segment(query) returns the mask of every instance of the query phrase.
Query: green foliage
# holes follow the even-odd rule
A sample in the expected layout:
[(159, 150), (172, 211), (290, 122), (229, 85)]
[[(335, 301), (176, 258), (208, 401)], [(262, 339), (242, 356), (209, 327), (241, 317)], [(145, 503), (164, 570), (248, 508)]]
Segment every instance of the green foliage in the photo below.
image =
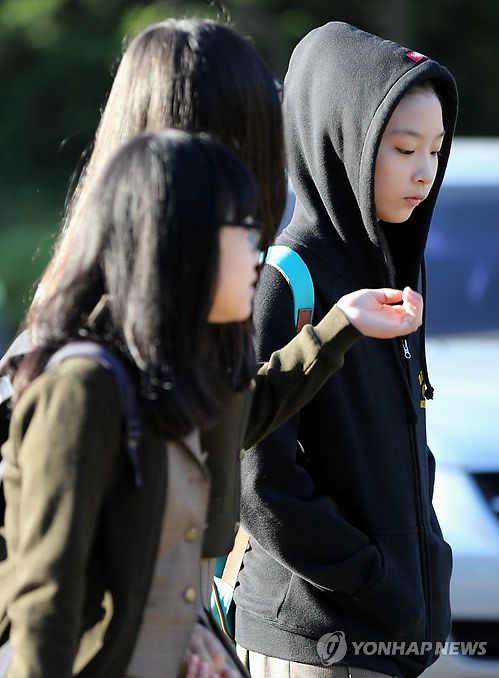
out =
[(61, 210), (53, 206), (63, 204), (64, 197), (63, 192), (57, 193), (53, 191), (38, 189), (25, 189), (18, 187), (13, 195), (3, 197), (2, 224), (0, 232), (0, 335), (6, 328), (9, 334), (14, 333), (20, 324), (28, 307), (36, 283), (49, 260), (55, 238), (58, 232)]
[(13, 336), (22, 322), (38, 280), (48, 261), (51, 250), (52, 238), (49, 234), (51, 228), (42, 223), (34, 227), (30, 224), (22, 225), (6, 231), (1, 237), (2, 247), (0, 254), (0, 269), (2, 273), (0, 280), (0, 326), (7, 329), (9, 336)]
[[(284, 76), (291, 51), (299, 39), (312, 28), (331, 20), (344, 20), (430, 55), (447, 65), (457, 78), (461, 97), (458, 133), (462, 135), (496, 135), (499, 116), (498, 85), (498, 45), (499, 3), (495, 0), (480, 0), (471, 6), (468, 0), (314, 0), (96, 0), (0, 0), (0, 80), (2, 87), (2, 105), (0, 111), (0, 283), (4, 288), (13, 329), (21, 321), (27, 302), (27, 293), (48, 259), (52, 237), (45, 235), (57, 231), (71, 175), (81, 165), (90, 146), (124, 41), (152, 22), (171, 16), (199, 15), (230, 21), (244, 34), (251, 37), (263, 57), (278, 77)], [(32, 256), (37, 247), (40, 254)]]
[(37, 0), (37, 3), (32, 0), (4, 0), (3, 4), (0, 8), (0, 24), (9, 30), (20, 28), (28, 31), (39, 22), (43, 23), (51, 19), (53, 15), (63, 4), (64, 0)]

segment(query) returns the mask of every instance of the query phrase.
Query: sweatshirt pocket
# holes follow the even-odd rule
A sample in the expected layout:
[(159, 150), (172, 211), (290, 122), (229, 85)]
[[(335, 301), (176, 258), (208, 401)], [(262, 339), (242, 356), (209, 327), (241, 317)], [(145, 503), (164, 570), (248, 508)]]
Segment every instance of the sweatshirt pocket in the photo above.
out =
[[(292, 575), (290, 571), (268, 555), (255, 540), (250, 539), (250, 549), (245, 555), (241, 570), (239, 572), (234, 594), (234, 599), (237, 607), (270, 621), (276, 621), (279, 611), (287, 595)], [(261, 581), (266, 582), (263, 587)]]
[(433, 531), (429, 531), (428, 538), (430, 561), (430, 640), (434, 643), (445, 641), (450, 630), (451, 622), (450, 597), (450, 580), (452, 568), (452, 552), (450, 547), (439, 534)]
[(419, 542), (417, 533), (380, 535), (376, 541), (382, 557), (385, 576), (379, 583), (367, 590), (359, 592), (353, 599), (352, 609), (354, 625), (361, 633), (374, 628), (382, 630), (394, 640), (422, 640), (425, 636), (425, 601), (421, 570)]

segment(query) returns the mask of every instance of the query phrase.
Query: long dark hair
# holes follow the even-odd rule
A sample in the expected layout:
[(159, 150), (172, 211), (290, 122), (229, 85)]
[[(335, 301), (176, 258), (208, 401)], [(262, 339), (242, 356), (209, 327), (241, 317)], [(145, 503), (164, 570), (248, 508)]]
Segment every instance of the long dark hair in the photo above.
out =
[[(216, 378), (233, 369), (232, 360), (239, 361), (239, 356), (222, 356), (210, 330), (208, 320), (218, 273), (220, 225), (252, 215), (256, 207), (256, 183), (246, 167), (228, 148), (204, 135), (194, 135), (174, 130), (165, 130), (159, 133), (139, 135), (123, 146), (104, 167), (82, 205), (81, 226), (72, 233), (72, 247), (55, 288), (41, 300), (30, 316), (29, 327), (35, 351), (19, 367), (14, 383), (17, 397), (43, 368), (48, 354), (58, 346), (82, 334), (111, 344), (137, 369), (149, 409), (158, 415), (163, 429), (171, 436), (182, 436), (196, 426), (202, 428), (213, 422), (219, 411), (214, 392)], [(96, 327), (87, 319), (104, 296), (108, 295), (106, 322)]]
[[(77, 233), (83, 225), (81, 215), (86, 195), (91, 189), (101, 166), (119, 145), (137, 133), (171, 127), (188, 131), (209, 133), (232, 148), (246, 164), (256, 178), (258, 189), (257, 217), (263, 221), (262, 249), (272, 243), (281, 219), (286, 199), (285, 159), (282, 118), (279, 95), (272, 75), (251, 44), (230, 26), (203, 19), (171, 19), (151, 26), (135, 37), (124, 52), (105, 108), (96, 135), (92, 154), (69, 203), (55, 253), (39, 285), (29, 314), (58, 281), (63, 272)], [(251, 332), (253, 323), (249, 322), (218, 327), (216, 332), (226, 352), (242, 355), (239, 365), (235, 365), (232, 378), (236, 387), (245, 382), (252, 369)], [(239, 347), (241, 343), (248, 349), (241, 354)]]

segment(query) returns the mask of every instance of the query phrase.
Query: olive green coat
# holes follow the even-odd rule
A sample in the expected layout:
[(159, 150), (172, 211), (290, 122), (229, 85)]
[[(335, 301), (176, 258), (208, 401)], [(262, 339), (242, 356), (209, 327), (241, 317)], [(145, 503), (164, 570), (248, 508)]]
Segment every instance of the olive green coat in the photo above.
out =
[[(206, 455), (187, 445), (171, 446), (158, 433), (145, 425), (141, 454), (144, 488), (136, 488), (122, 445), (120, 408), (114, 376), (93, 360), (76, 357), (47, 371), (28, 387), (14, 410), (9, 439), (2, 451), (7, 462), (5, 488), (7, 502), (6, 531), (10, 557), (0, 565), (0, 613), (5, 609), (4, 624), (10, 620), (14, 659), (7, 678), (64, 678), (75, 675), (97, 678), (124, 678), (136, 642), (155, 567), (164, 516), (168, 509), (168, 488), (177, 481), (168, 474), (170, 456), (181, 452), (191, 465), (190, 490), (186, 492), (176, 520), (177, 538), (172, 540), (170, 616), (165, 637), (165, 656), (169, 658), (164, 675), (173, 677), (181, 664), (186, 642), (196, 616), (197, 591), (202, 529), (206, 516), (209, 482), (205, 462)], [(252, 394), (253, 406), (245, 393), (229, 402), (225, 422), (203, 440), (213, 482), (204, 555), (222, 555), (230, 548), (239, 511), (239, 457), (243, 442), (249, 446), (299, 409), (342, 362), (344, 353), (359, 336), (336, 308), (314, 329), (308, 325), (284, 350), (275, 353), (259, 372)]]
[(252, 446), (293, 415), (307, 403), (322, 385), (343, 363), (343, 355), (362, 335), (351, 326), (338, 308), (334, 307), (317, 326), (306, 325), (298, 335), (282, 349), (273, 353), (268, 362), (261, 365), (253, 385), (253, 392), (226, 396), (227, 404), (223, 418), (214, 429), (201, 435), (203, 449), (209, 453), (207, 461), (212, 481), (208, 518), (202, 554), (206, 557), (220, 557), (230, 552), (238, 525), (240, 498), (240, 459), (245, 453), (245, 449)]

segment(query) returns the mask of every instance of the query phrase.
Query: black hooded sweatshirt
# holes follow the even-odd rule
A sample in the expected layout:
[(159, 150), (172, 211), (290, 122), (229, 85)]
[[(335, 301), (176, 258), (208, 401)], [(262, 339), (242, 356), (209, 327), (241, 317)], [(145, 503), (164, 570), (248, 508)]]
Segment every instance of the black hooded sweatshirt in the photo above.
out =
[[(324, 634), (343, 631), (349, 651), (338, 663), (400, 676), (417, 676), (436, 659), (436, 643), (445, 641), (450, 627), (449, 590), (452, 551), (443, 539), (432, 504), (435, 462), (426, 442), (425, 401), (431, 396), (424, 356), (424, 334), (424, 329), (401, 340), (362, 339), (346, 355), (344, 365), (299, 414), (246, 454), (242, 470), (242, 522), (251, 536), (236, 590), (236, 639), (243, 647), (269, 656), (321, 666), (317, 643)], [(342, 23), (332, 22), (309, 33), (294, 50), (285, 82), (284, 114), (290, 177), (298, 197), (292, 221), (277, 241), (298, 251), (308, 265), (315, 287), (314, 323), (318, 322), (341, 295), (359, 288), (389, 286), (417, 288), (433, 209), (448, 159), (457, 109), (456, 84), (448, 71), (430, 58)], [(374, 201), (374, 167), (381, 136), (401, 97), (415, 84), (432, 79), (442, 104), (445, 133), (437, 175), (428, 198), (415, 209), (406, 223), (391, 225), (376, 221)], [(258, 358), (263, 360), (290, 340), (295, 332), (292, 299), (288, 285), (275, 269), (265, 265), (255, 301)], [(373, 654), (355, 650), (354, 642), (397, 643)]]

